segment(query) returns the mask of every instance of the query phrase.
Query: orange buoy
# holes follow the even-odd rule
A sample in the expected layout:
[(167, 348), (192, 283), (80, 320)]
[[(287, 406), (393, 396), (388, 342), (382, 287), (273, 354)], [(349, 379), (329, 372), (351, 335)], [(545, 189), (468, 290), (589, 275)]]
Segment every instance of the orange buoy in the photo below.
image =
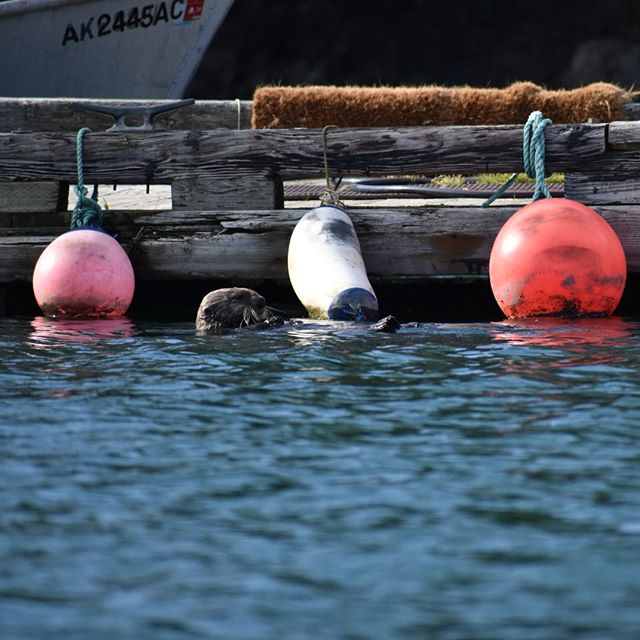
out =
[(593, 210), (577, 202), (562, 198), (546, 198), (527, 205), (513, 215), (504, 225), (496, 237), (490, 256), (489, 273), (491, 287), (497, 303), (508, 318), (518, 318), (534, 316), (606, 316), (613, 313), (623, 294), (627, 271), (625, 255), (619, 239), (607, 222)]
[(76, 318), (105, 317), (121, 316), (126, 312), (133, 298), (135, 280), (132, 265), (125, 251), (115, 239), (105, 232), (94, 229), (80, 228), (62, 234), (47, 246), (38, 260), (33, 273), (33, 289), (36, 300), (45, 315), (49, 317)]

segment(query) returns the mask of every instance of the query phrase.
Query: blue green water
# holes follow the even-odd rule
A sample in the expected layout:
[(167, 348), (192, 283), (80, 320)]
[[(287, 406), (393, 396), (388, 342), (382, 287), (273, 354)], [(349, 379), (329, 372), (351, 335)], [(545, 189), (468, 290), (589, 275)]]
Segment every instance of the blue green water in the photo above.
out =
[(387, 336), (348, 324), (308, 323), (285, 330), (196, 337), (191, 323), (107, 322), (76, 324), (39, 319), (0, 318), (0, 637), (4, 640), (350, 639), (522, 640), (529, 639), (637, 640), (640, 627), (640, 323), (623, 319), (471, 324), (427, 324)]

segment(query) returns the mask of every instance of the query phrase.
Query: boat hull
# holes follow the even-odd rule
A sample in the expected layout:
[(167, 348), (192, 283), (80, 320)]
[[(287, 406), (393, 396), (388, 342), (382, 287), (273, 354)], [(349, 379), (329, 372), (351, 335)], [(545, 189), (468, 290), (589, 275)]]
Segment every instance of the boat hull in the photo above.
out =
[(181, 98), (209, 43), (228, 12), (233, 0), (8, 0), (0, 4), (0, 31), (3, 36), (0, 42), (0, 94), (10, 97), (146, 98)]

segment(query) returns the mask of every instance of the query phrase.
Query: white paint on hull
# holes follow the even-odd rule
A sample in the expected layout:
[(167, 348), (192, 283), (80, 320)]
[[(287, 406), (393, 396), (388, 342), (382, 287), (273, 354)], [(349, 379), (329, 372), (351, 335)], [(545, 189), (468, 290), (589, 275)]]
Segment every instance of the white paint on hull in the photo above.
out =
[(0, 3), (0, 95), (10, 97), (55, 97), (145, 99), (181, 98), (211, 39), (226, 16), (234, 0), (7, 0)]

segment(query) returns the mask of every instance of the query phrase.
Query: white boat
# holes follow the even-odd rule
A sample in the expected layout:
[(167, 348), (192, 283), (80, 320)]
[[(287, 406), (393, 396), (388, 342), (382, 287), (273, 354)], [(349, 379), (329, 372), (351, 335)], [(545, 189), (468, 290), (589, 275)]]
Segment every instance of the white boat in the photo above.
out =
[(234, 0), (0, 0), (0, 95), (10, 97), (57, 97), (151, 99), (181, 98), (214, 34), (224, 20)]

